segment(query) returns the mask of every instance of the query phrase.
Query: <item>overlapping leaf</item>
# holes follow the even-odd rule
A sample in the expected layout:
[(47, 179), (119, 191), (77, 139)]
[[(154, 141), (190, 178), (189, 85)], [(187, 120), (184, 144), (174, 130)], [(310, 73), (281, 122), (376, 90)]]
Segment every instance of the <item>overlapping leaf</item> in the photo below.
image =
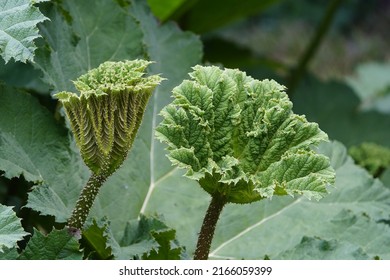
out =
[(22, 240), (24, 236), (28, 235), (28, 233), (24, 231), (21, 224), (21, 220), (17, 217), (15, 213), (12, 209), (12, 207), (8, 207), (0, 204), (0, 253), (4, 253), (4, 249), (11, 248), (16, 246), (16, 242)]
[(121, 240), (117, 243), (114, 238), (110, 238), (108, 244), (111, 248), (113, 254), (116, 259), (155, 259), (153, 260), (162, 259), (180, 259), (184, 253), (184, 248), (180, 246), (176, 238), (175, 230), (167, 227), (163, 221), (156, 217), (148, 217), (141, 215), (139, 220), (137, 219), (126, 223), (126, 227)]
[(359, 107), (359, 100), (349, 87), (342, 83), (334, 81), (323, 83), (313, 77), (302, 82), (296, 91), (292, 100), (294, 104), (294, 111), (301, 114), (305, 114), (309, 119), (317, 122), (324, 131), (326, 131), (330, 139), (341, 141), (348, 147), (361, 144), (363, 142), (373, 142), (390, 148), (390, 129), (390, 114), (383, 114), (373, 111), (361, 111)]
[(24, 62), (29, 61), (33, 61), (34, 57), (34, 52), (36, 48), (34, 40), (39, 37), (37, 24), (48, 19), (41, 13), (37, 7), (33, 6), (30, 0), (15, 0), (11, 1), (7, 0), (0, 0), (0, 54), (6, 63), (13, 57), (16, 61), (20, 61)]
[(93, 5), (85, 1), (70, 0), (63, 3), (62, 9), (54, 5), (47, 9), (46, 15), (50, 18), (50, 22), (46, 22), (40, 26), (40, 32), (50, 46), (40, 48), (37, 52), (36, 65), (44, 74), (44, 80), (54, 87), (54, 92), (63, 91), (76, 91), (71, 81), (82, 75), (106, 61), (129, 60), (146, 56), (143, 51), (142, 40), (142, 33), (133, 17), (113, 1), (100, 0), (94, 1)]
[[(0, 170), (5, 171), (4, 176), (11, 178), (23, 175), (26, 180), (44, 184), (34, 189), (35, 195), (29, 200), (28, 205), (46, 215), (55, 215), (58, 222), (64, 222), (70, 213), (68, 206), (68, 200), (71, 195), (77, 197), (79, 191), (74, 186), (82, 185), (85, 168), (80, 161), (80, 157), (71, 149), (71, 142), (68, 138), (66, 129), (60, 127), (47, 110), (40, 105), (35, 98), (25, 93), (0, 85), (0, 110), (2, 114), (0, 121)], [(58, 190), (55, 194), (52, 189)]]
[(67, 228), (61, 230), (53, 230), (46, 236), (37, 230), (34, 230), (34, 233), (26, 248), (19, 257), (19, 259), (26, 260), (80, 260), (82, 257), (82, 253), (79, 247), (78, 240), (69, 233)]

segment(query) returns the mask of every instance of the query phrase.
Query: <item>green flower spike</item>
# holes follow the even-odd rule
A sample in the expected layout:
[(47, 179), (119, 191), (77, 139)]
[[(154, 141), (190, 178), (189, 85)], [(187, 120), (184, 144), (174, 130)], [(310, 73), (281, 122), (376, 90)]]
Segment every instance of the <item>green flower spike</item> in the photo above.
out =
[(138, 129), (141, 123), (145, 108), (153, 90), (163, 79), (157, 75), (144, 77), (144, 72), (150, 62), (142, 60), (119, 62), (105, 62), (95, 69), (91, 70), (77, 79), (74, 83), (77, 90), (80, 91), (80, 95), (69, 92), (61, 92), (55, 95), (62, 103), (69, 119), (72, 131), (84, 162), (92, 172), (92, 176), (82, 192), (71, 217), (68, 222), (69, 227), (80, 229), (83, 225), (99, 189), (106, 179), (118, 169), (126, 158), (135, 138)]
[(318, 124), (308, 122), (304, 116), (297, 115), (292, 112), (292, 104), (284, 91), (284, 87), (272, 80), (257, 81), (238, 70), (196, 66), (190, 76), (193, 80), (186, 80), (173, 90), (174, 102), (162, 110), (163, 120), (156, 130), (158, 139), (168, 144), (169, 156), (172, 163), (187, 170), (186, 176), (198, 181), (201, 187), (212, 196), (211, 203), (204, 220), (195, 254), (195, 259), (207, 259), (215, 226), (221, 211), (226, 203), (249, 203), (277, 195), (289, 195), (302, 194), (309, 198), (319, 199), (327, 193), (327, 186), (334, 182), (335, 174), (327, 157), (316, 153), (313, 148), (322, 141), (327, 140), (327, 135), (319, 129)]

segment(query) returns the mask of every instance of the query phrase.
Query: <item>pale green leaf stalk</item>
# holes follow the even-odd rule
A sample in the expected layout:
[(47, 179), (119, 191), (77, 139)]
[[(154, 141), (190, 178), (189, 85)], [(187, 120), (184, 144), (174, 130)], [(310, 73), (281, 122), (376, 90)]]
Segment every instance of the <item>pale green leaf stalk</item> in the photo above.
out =
[(157, 75), (145, 77), (145, 69), (151, 62), (142, 60), (119, 62), (107, 62), (79, 77), (74, 83), (80, 95), (69, 92), (61, 92), (55, 95), (62, 103), (69, 119), (72, 131), (84, 162), (93, 173), (82, 192), (71, 217), (68, 221), (69, 227), (79, 229), (83, 226), (90, 209), (100, 188), (107, 178), (119, 168), (127, 156), (142, 120), (146, 105), (155, 87), (161, 82), (162, 78)]
[(304, 116), (297, 115), (292, 112), (292, 104), (285, 92), (285, 87), (272, 80), (259, 81), (238, 70), (232, 69), (223, 69), (213, 66), (207, 67), (195, 66), (190, 74), (191, 80), (186, 80), (173, 90), (174, 101), (162, 110), (163, 120), (156, 130), (157, 138), (168, 144), (169, 156), (172, 163), (187, 170), (186, 176), (199, 182), (200, 186), (212, 196), (211, 203), (204, 220), (195, 254), (195, 259), (207, 259), (216, 223), (225, 203), (249, 203), (277, 195), (290, 195), (301, 194), (309, 198), (320, 199), (327, 193), (327, 186), (334, 182), (335, 174), (328, 157), (317, 153), (312, 149), (322, 141), (327, 141), (327, 135), (314, 123), (308, 122)]

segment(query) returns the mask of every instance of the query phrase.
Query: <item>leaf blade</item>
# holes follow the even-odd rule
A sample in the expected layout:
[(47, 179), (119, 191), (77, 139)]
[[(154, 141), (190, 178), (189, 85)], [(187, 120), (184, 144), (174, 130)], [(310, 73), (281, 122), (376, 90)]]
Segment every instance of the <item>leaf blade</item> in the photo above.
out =
[(67, 228), (60, 230), (54, 230), (46, 236), (34, 229), (34, 234), (27, 245), (26, 249), (20, 254), (19, 259), (24, 260), (82, 260), (82, 253), (79, 248), (79, 244), (77, 239), (69, 233)]
[(40, 12), (38, 8), (32, 5), (29, 0), (17, 0), (13, 1), (1, 0), (0, 3), (0, 53), (6, 64), (12, 57), (17, 61), (25, 62), (34, 60), (34, 52), (36, 48), (34, 40), (39, 37), (37, 24), (48, 19)]
[(21, 224), (21, 219), (18, 218), (15, 213), (12, 209), (12, 207), (5, 206), (0, 203), (0, 253), (3, 253), (3, 249), (9, 249), (16, 246), (16, 242), (22, 240), (24, 236), (29, 235), (27, 232), (25, 232)]

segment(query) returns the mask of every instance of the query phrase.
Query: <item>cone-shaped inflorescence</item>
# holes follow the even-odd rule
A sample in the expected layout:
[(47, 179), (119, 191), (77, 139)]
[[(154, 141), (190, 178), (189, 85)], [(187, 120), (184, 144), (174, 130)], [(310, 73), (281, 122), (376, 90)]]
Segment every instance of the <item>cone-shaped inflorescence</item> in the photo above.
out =
[(196, 66), (190, 76), (192, 80), (186, 80), (173, 90), (174, 102), (162, 110), (163, 121), (156, 129), (158, 138), (168, 144), (169, 156), (172, 163), (187, 170), (186, 176), (198, 181), (201, 187), (211, 195), (212, 199), (201, 229), (195, 254), (195, 259), (207, 259), (216, 223), (225, 203), (249, 203), (276, 195), (289, 195), (302, 194), (310, 198), (319, 199), (327, 193), (327, 186), (333, 183), (335, 174), (327, 157), (316, 153), (313, 149), (318, 143), (327, 139), (327, 135), (314, 123), (308, 122), (304, 116), (297, 115), (292, 112), (292, 105), (283, 86), (272, 80), (259, 81), (238, 70)]
[(95, 69), (91, 70), (77, 79), (74, 83), (76, 88), (80, 93), (79, 95), (69, 92), (61, 92), (55, 95), (62, 103), (69, 120), (75, 139), (85, 163), (92, 172), (91, 177), (81, 194), (71, 217), (68, 222), (69, 226), (80, 229), (84, 223), (95, 198), (101, 186), (108, 177), (118, 169), (125, 159), (132, 145), (139, 127), (148, 101), (155, 87), (161, 82), (162, 78), (157, 75), (145, 76), (145, 69), (151, 63), (142, 59), (133, 61), (113, 62), (105, 62)]
[(119, 62), (105, 62), (95, 69), (91, 70), (77, 79), (74, 83), (76, 88), (80, 91), (80, 95), (69, 92), (61, 92), (55, 95), (63, 104), (78, 146), (80, 149), (83, 160), (93, 173), (110, 175), (122, 164), (133, 142), (141, 122), (146, 105), (152, 92), (162, 79), (159, 75), (144, 77), (144, 71), (150, 62), (142, 60)]

